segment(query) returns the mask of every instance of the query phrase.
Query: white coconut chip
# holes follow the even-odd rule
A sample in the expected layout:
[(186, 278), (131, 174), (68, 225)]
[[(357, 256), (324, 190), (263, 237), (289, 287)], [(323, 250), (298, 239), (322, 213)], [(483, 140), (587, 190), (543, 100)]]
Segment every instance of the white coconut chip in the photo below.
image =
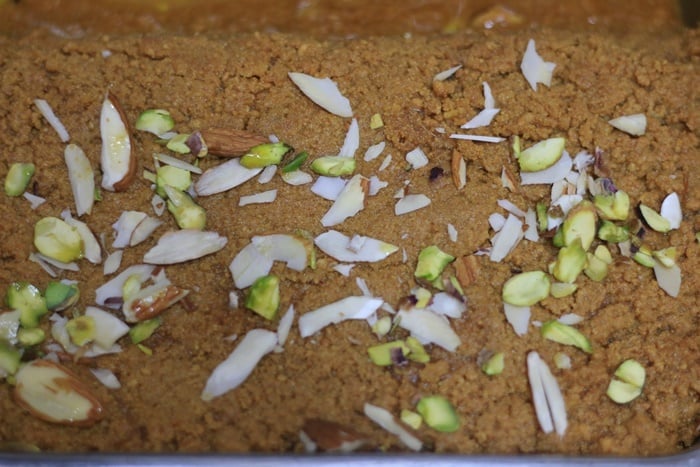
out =
[(308, 173), (301, 170), (297, 170), (281, 174), (281, 177), (285, 183), (294, 186), (298, 186), (307, 184), (313, 182), (313, 177)]
[(351, 178), (339, 194), (334, 203), (322, 218), (321, 223), (324, 227), (328, 227), (340, 224), (350, 217), (354, 216), (365, 208), (365, 197), (367, 193), (369, 180), (361, 175), (357, 174)]
[(561, 315), (557, 320), (563, 324), (570, 325), (575, 325), (581, 323), (584, 319), (583, 317), (575, 313), (566, 313), (568, 314)]
[(506, 221), (506, 217), (499, 213), (493, 213), (488, 217), (488, 222), (490, 226), (495, 232), (499, 232), (503, 227)]
[(276, 333), (262, 329), (254, 329), (248, 332), (228, 358), (219, 364), (214, 370), (208, 379), (201, 395), (202, 400), (207, 402), (234, 389), (244, 382), (264, 356), (273, 351), (278, 342)]
[(495, 234), (492, 240), (492, 247), (489, 256), (490, 260), (494, 262), (500, 262), (513, 250), (522, 239), (524, 235), (522, 228), (523, 222), (513, 214), (509, 214), (501, 230)]
[(496, 107), (494, 98), (490, 87), (488, 83), (484, 81), (482, 84), (483, 88), (484, 100), (484, 109), (495, 109)]
[(169, 231), (162, 235), (155, 246), (145, 253), (144, 258), (145, 263), (163, 265), (180, 263), (199, 258), (216, 252), (222, 249), (227, 243), (227, 238), (222, 236), (215, 232), (185, 229), (177, 231)]
[(299, 318), (298, 325), (301, 337), (309, 337), (330, 324), (336, 324), (345, 320), (354, 319), (366, 319), (375, 312), (382, 305), (383, 299), (379, 298), (364, 296), (350, 296), (306, 313)]
[(622, 116), (609, 120), (608, 123), (617, 129), (634, 136), (640, 136), (645, 134), (647, 122), (645, 114), (641, 113)]
[(68, 170), (68, 174), (76, 209), (77, 217), (86, 214), (90, 214), (94, 203), (95, 193), (95, 185), (94, 172), (89, 160), (81, 148), (74, 144), (68, 144), (64, 151), (64, 159)]
[(513, 305), (503, 302), (504, 312), (507, 320), (511, 325), (518, 336), (522, 336), (527, 334), (528, 330), (531, 311), (529, 306), (523, 307)]
[(449, 138), (456, 139), (465, 140), (477, 142), (498, 143), (505, 141), (506, 138), (502, 137), (488, 136), (481, 135), (459, 134), (451, 134)]
[(347, 184), (347, 180), (339, 177), (319, 176), (311, 187), (311, 191), (315, 194), (325, 199), (332, 201), (336, 200)]
[(666, 267), (656, 260), (653, 268), (658, 285), (663, 290), (670, 296), (677, 297), (679, 293), (682, 280), (681, 268), (675, 264), (670, 267)]
[(406, 161), (411, 165), (413, 169), (419, 169), (429, 164), (429, 160), (425, 153), (420, 147), (417, 147), (407, 153), (405, 157)]
[(368, 162), (373, 160), (380, 156), (385, 148), (386, 144), (383, 140), (382, 142), (376, 144), (369, 147), (366, 151), (364, 155), (364, 161)]
[(568, 424), (565, 403), (558, 384), (547, 365), (534, 350), (527, 355), (528, 376), (531, 388), (536, 413), (540, 426), (545, 433), (549, 433), (555, 430), (560, 437), (564, 436)]
[(129, 246), (133, 232), (142, 221), (148, 217), (146, 213), (139, 211), (123, 211), (117, 221), (112, 226), (116, 233), (116, 237), (112, 245), (113, 248), (123, 248)]
[(398, 250), (397, 246), (388, 243), (371, 237), (365, 237), (361, 247), (357, 252), (349, 248), (351, 238), (335, 230), (330, 230), (317, 236), (314, 240), (315, 245), (321, 250), (328, 255), (339, 261), (348, 263), (361, 262), (375, 262), (383, 260)]
[(566, 178), (570, 173), (573, 163), (573, 162), (569, 154), (565, 150), (559, 160), (553, 165), (543, 170), (535, 172), (520, 172), (521, 185), (548, 184), (552, 184), (560, 181)]
[(35, 99), (34, 103), (40, 112), (51, 126), (56, 132), (63, 143), (69, 142), (70, 137), (68, 132), (63, 124), (53, 111), (53, 110), (47, 101), (43, 99)]
[(558, 198), (552, 202), (552, 206), (559, 207), (562, 211), (565, 216), (568, 212), (580, 203), (583, 199), (581, 195), (575, 194), (570, 195), (562, 195)]
[(359, 127), (356, 119), (353, 118), (350, 125), (345, 137), (344, 143), (338, 155), (339, 157), (343, 157), (354, 158), (355, 153), (359, 147), (360, 141)]
[(289, 72), (288, 75), (295, 85), (310, 99), (322, 108), (335, 115), (348, 118), (353, 116), (352, 108), (348, 99), (341, 94), (336, 83), (329, 78), (317, 78), (303, 73), (295, 72)]
[(89, 368), (90, 371), (101, 384), (110, 389), (121, 389), (121, 384), (115, 374), (111, 370), (104, 368)]
[(355, 264), (338, 264), (331, 268), (345, 277), (349, 277), (351, 270), (354, 268)]
[(95, 303), (101, 306), (105, 306), (116, 309), (120, 308), (123, 294), (123, 286), (127, 279), (133, 276), (138, 277), (140, 283), (144, 283), (152, 274), (155, 268), (151, 265), (140, 264), (130, 266), (124, 270), (119, 274), (95, 290), (96, 297)]
[(461, 343), (460, 338), (451, 327), (447, 319), (431, 311), (424, 309), (413, 308), (409, 310), (403, 310), (398, 313), (400, 327), (409, 331), (415, 337), (424, 343), (433, 343), (453, 353)]
[(533, 90), (537, 92), (537, 84), (540, 83), (550, 87), (553, 74), (556, 64), (551, 62), (545, 62), (541, 56), (536, 51), (534, 39), (530, 39), (521, 62), (521, 71)]
[(488, 126), (500, 111), (500, 109), (496, 108), (486, 108), (481, 110), (478, 114), (466, 123), (459, 128), (466, 129), (473, 129)]
[(386, 169), (390, 165), (392, 161), (392, 157), (391, 154), (388, 154), (383, 160), (379, 168), (378, 169), (380, 172)]
[(465, 302), (454, 296), (445, 292), (439, 292), (432, 296), (431, 302), (428, 308), (438, 314), (446, 316), (450, 318), (460, 318), (467, 309), (467, 306)]
[(288, 309), (282, 317), (280, 318), (277, 330), (277, 336), (278, 346), (283, 347), (289, 335), (293, 322), (295, 315), (295, 310), (293, 305), (290, 305)]
[(103, 267), (103, 274), (108, 275), (113, 273), (117, 271), (120, 266), (123, 255), (123, 250), (116, 250), (108, 255), (104, 262)]
[(243, 196), (239, 199), (239, 206), (245, 206), (251, 204), (261, 204), (272, 203), (276, 199), (277, 193), (276, 189), (270, 190), (251, 195)]
[(277, 171), (278, 167), (277, 165), (269, 165), (263, 169), (259, 176), (257, 180), (259, 184), (265, 184), (270, 182), (274, 177)]
[(662, 217), (669, 221), (670, 229), (679, 229), (683, 216), (679, 197), (676, 192), (673, 192), (666, 196), (661, 205), (660, 213)]
[(447, 226), (447, 230), (449, 239), (453, 242), (457, 242), (458, 238), (458, 232), (454, 225), (448, 222)]
[(453, 76), (458, 70), (462, 68), (463, 65), (460, 64), (445, 70), (438, 73), (433, 77), (433, 81), (444, 81), (449, 78)]
[(517, 216), (521, 218), (525, 218), (526, 212), (521, 209), (516, 205), (510, 201), (506, 199), (498, 199), (497, 202), (498, 206), (502, 208), (508, 212)]
[(61, 216), (65, 222), (76, 230), (80, 237), (83, 243), (83, 256), (90, 262), (94, 264), (100, 264), (102, 261), (101, 248), (97, 239), (89, 227), (85, 223), (75, 219), (71, 216), (70, 211), (66, 210), (61, 213)]
[(110, 313), (93, 306), (87, 306), (84, 315), (93, 318), (95, 325), (95, 329), (94, 342), (104, 350), (108, 350), (122, 337), (127, 334), (130, 329), (128, 325), (121, 320)]
[(301, 271), (307, 266), (307, 253), (304, 244), (294, 236), (282, 234), (273, 234), (265, 236), (256, 236), (252, 238), (250, 243), (243, 248), (234, 258), (229, 266), (236, 287), (240, 289), (250, 286), (257, 279), (268, 274), (272, 267), (274, 261), (283, 261), (291, 269)]
[(378, 177), (373, 175), (369, 180), (369, 188), (368, 192), (369, 196), (374, 196), (382, 189), (388, 186), (389, 184), (388, 182), (380, 180)]
[(187, 171), (197, 174), (202, 174), (202, 170), (200, 167), (196, 166), (178, 158), (171, 156), (167, 154), (159, 153), (154, 153), (153, 155), (154, 159), (165, 164)]
[(404, 444), (410, 449), (414, 451), (420, 451), (422, 448), (422, 443), (419, 439), (415, 437), (399, 424), (395, 420), (392, 414), (383, 408), (367, 403), (365, 403), (363, 408), (365, 415), (385, 430), (392, 434), (396, 435), (400, 440)]
[(256, 168), (250, 169), (242, 166), (238, 158), (234, 158), (213, 168), (206, 170), (200, 177), (194, 185), (195, 192), (200, 196), (206, 196), (227, 191), (246, 182), (260, 173), (263, 168)]
[(30, 208), (35, 211), (38, 207), (46, 202), (46, 199), (44, 198), (25, 191), (22, 195), (26, 200), (30, 202)]
[(148, 239), (151, 235), (159, 226), (163, 224), (162, 220), (148, 216), (139, 223), (133, 231), (129, 242), (129, 246), (134, 246), (139, 244)]
[(426, 207), (431, 204), (431, 200), (426, 195), (422, 194), (412, 194), (404, 197), (399, 200), (394, 207), (394, 211), (397, 216), (406, 214)]

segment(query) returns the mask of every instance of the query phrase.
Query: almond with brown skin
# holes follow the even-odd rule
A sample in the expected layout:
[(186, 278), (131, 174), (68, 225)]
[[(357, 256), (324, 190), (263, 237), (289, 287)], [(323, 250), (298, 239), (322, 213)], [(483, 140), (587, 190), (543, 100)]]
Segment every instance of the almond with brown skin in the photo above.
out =
[(479, 269), (479, 264), (475, 255), (471, 255), (469, 256), (464, 256), (456, 260), (454, 264), (456, 272), (457, 279), (462, 287), (466, 287), (474, 283), (478, 277)]
[(14, 399), (22, 407), (27, 410), (34, 416), (45, 421), (53, 423), (80, 426), (90, 426), (103, 418), (103, 408), (101, 404), (84, 383), (79, 380), (77, 376), (61, 365), (47, 360), (35, 360), (21, 367), (16, 374), (16, 385), (14, 389)]
[(461, 154), (456, 151), (454, 151), (452, 155), (451, 164), (452, 177), (454, 184), (457, 189), (462, 189), (466, 184), (466, 163), (464, 159)]
[(237, 157), (246, 154), (252, 147), (269, 142), (268, 138), (247, 131), (227, 128), (210, 128), (208, 129), (200, 130), (200, 136), (207, 148), (209, 154), (224, 157)]
[(114, 95), (108, 92), (103, 102), (100, 119), (100, 127), (102, 143), (101, 157), (102, 181), (102, 188), (109, 191), (125, 191), (135, 177), (137, 165), (136, 159), (133, 149), (134, 145), (131, 137), (131, 133), (127, 119), (120, 104)]
[(312, 418), (305, 421), (302, 431), (315, 443), (320, 450), (327, 452), (352, 452), (363, 446), (366, 442), (365, 436), (351, 428), (338, 423), (317, 418)]

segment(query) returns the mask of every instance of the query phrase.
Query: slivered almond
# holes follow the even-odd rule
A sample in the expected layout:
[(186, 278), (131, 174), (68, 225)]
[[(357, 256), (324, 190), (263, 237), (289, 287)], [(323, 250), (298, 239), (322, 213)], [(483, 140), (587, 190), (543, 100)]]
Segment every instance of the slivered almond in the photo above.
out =
[(518, 192), (518, 183), (516, 183), (516, 179), (514, 175), (507, 167), (503, 166), (502, 169), (501, 179), (503, 187), (507, 188), (510, 192)]
[(455, 266), (457, 279), (462, 287), (466, 287), (474, 283), (478, 277), (479, 271), (479, 265), (475, 255), (469, 255), (457, 259), (454, 264)]
[(162, 286), (157, 284), (146, 288), (139, 291), (136, 295), (125, 302), (122, 309), (127, 321), (131, 323), (138, 322), (153, 318), (159, 315), (169, 307), (184, 298), (190, 291), (171, 284)]
[(201, 137), (205, 144), (209, 154), (225, 157), (234, 157), (241, 156), (248, 152), (253, 146), (270, 142), (266, 137), (242, 130), (226, 128), (211, 128), (200, 130)]
[(14, 397), (16, 402), (36, 417), (52, 423), (81, 426), (89, 426), (99, 421), (103, 416), (103, 407), (85, 384), (79, 380), (77, 376), (61, 365), (47, 360), (35, 360), (21, 367), (16, 376), (16, 385), (14, 391)]
[(464, 159), (461, 154), (456, 151), (454, 151), (452, 155), (451, 166), (452, 173), (452, 177), (454, 184), (457, 189), (462, 189), (466, 184), (466, 163)]
[(111, 191), (125, 191), (135, 177), (137, 165), (131, 133), (127, 119), (120, 104), (114, 95), (108, 92), (103, 102), (100, 119), (100, 126), (102, 143), (101, 162), (101, 167), (103, 175), (102, 182), (102, 188)]
[(351, 452), (356, 450), (366, 443), (365, 436), (350, 427), (334, 422), (317, 418), (313, 418), (305, 421), (302, 430), (318, 447), (320, 450), (328, 452)]

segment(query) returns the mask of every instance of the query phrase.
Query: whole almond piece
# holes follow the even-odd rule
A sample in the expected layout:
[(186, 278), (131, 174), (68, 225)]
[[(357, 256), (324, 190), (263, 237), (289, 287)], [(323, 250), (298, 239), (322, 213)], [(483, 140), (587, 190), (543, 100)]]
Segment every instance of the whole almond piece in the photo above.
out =
[(477, 280), (479, 272), (479, 264), (475, 255), (469, 255), (457, 259), (454, 264), (456, 272), (457, 279), (462, 287), (467, 287), (472, 284)]
[(103, 102), (100, 119), (100, 126), (102, 142), (101, 159), (101, 167), (103, 175), (101, 187), (109, 191), (125, 191), (136, 175), (136, 162), (130, 130), (124, 113), (118, 101), (114, 95), (108, 92)]
[(454, 151), (452, 155), (451, 164), (452, 178), (454, 184), (457, 189), (462, 189), (466, 184), (466, 163), (464, 159), (461, 154), (456, 151)]
[(351, 428), (335, 422), (317, 418), (312, 418), (305, 421), (302, 431), (323, 451), (328, 452), (351, 452), (357, 450), (367, 442), (364, 436)]
[(201, 138), (206, 146), (209, 154), (225, 157), (237, 157), (246, 154), (252, 147), (269, 142), (268, 138), (242, 130), (226, 128), (210, 128), (199, 131)]
[(35, 360), (23, 366), (16, 374), (16, 385), (14, 389), (14, 397), (16, 402), (36, 417), (52, 423), (81, 426), (90, 426), (103, 418), (103, 408), (100, 402), (91, 393), (86, 385), (79, 380), (77, 376), (61, 365), (47, 360)]

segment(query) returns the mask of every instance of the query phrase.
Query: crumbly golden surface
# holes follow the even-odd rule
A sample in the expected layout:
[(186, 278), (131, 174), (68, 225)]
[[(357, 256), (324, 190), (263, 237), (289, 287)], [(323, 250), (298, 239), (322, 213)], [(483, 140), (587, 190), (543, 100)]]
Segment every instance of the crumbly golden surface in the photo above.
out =
[[(86, 382), (105, 406), (105, 420), (87, 429), (53, 425), (32, 418), (12, 401), (10, 384), (0, 387), (0, 440), (26, 442), (51, 451), (205, 452), (304, 451), (298, 434), (306, 419), (320, 418), (351, 426), (368, 437), (371, 448), (403, 449), (401, 443), (362, 415), (365, 401), (398, 413), (413, 408), (420, 395), (441, 394), (453, 403), (462, 423), (457, 433), (438, 433), (423, 425), (416, 433), (429, 451), (469, 453), (666, 454), (686, 449), (697, 435), (700, 410), (698, 318), (700, 252), (695, 236), (700, 227), (700, 175), (698, 94), (700, 39), (696, 30), (654, 37), (630, 36), (612, 42), (607, 35), (538, 30), (503, 33), (468, 33), (449, 36), (318, 41), (291, 35), (253, 34), (226, 38), (161, 36), (104, 37), (90, 40), (26, 39), (18, 41), (0, 38), (0, 168), (3, 178), (11, 162), (33, 162), (37, 168), (30, 190), (48, 200), (33, 212), (25, 199), (0, 196), (1, 289), (20, 279), (44, 288), (50, 277), (29, 260), (34, 222), (74, 206), (63, 156), (64, 145), (32, 104), (35, 98), (46, 99), (97, 169), (100, 151), (99, 111), (106, 90), (117, 96), (132, 123), (145, 108), (168, 108), (182, 133), (206, 127), (229, 127), (273, 135), (314, 157), (338, 153), (350, 122), (313, 105), (287, 78), (290, 70), (333, 79), (351, 103), (360, 127), (357, 174), (378, 176), (390, 184), (368, 200), (364, 210), (335, 228), (386, 240), (402, 249), (381, 263), (356, 265), (348, 279), (331, 269), (337, 262), (319, 251), (318, 268), (295, 273), (278, 264), (272, 269), (281, 279), (281, 310), (293, 304), (300, 315), (344, 296), (361, 294), (354, 280), (363, 277), (372, 292), (396, 308), (415, 285), (413, 274), (419, 250), (434, 243), (458, 258), (490, 245), (489, 213), (498, 212), (497, 199), (508, 199), (524, 209), (549, 196), (549, 187), (520, 187), (514, 193), (501, 186), (502, 167), (518, 173), (509, 143), (491, 144), (456, 141), (447, 137), (483, 107), (482, 82), (488, 81), (501, 112), (481, 134), (522, 137), (527, 145), (551, 136), (565, 136), (569, 153), (601, 148), (610, 178), (637, 203), (657, 208), (670, 191), (679, 193), (685, 215), (680, 228), (666, 235), (649, 232), (644, 240), (653, 248), (676, 245), (683, 277), (680, 295), (673, 299), (659, 288), (651, 271), (616, 253), (607, 280), (598, 283), (581, 276), (573, 297), (545, 300), (532, 308), (533, 320), (544, 321), (573, 311), (585, 319), (576, 327), (593, 342), (591, 355), (543, 339), (535, 326), (524, 337), (517, 337), (503, 315), (501, 285), (518, 270), (544, 270), (557, 254), (549, 239), (522, 243), (500, 264), (478, 256), (479, 276), (466, 290), (469, 311), (451, 324), (463, 342), (453, 354), (430, 345), (431, 363), (383, 368), (370, 363), (365, 349), (379, 341), (364, 321), (351, 321), (327, 327), (312, 337), (301, 338), (295, 323), (283, 352), (266, 355), (242, 386), (208, 403), (199, 397), (209, 374), (237, 345), (225, 337), (259, 328), (276, 329), (276, 325), (241, 307), (231, 310), (228, 295), (234, 288), (227, 265), (254, 235), (306, 230), (316, 236), (325, 230), (319, 220), (331, 205), (304, 186), (288, 186), (277, 176), (267, 186), (252, 180), (229, 192), (197, 199), (207, 212), (207, 228), (229, 238), (225, 249), (206, 258), (165, 268), (172, 283), (191, 289), (190, 307), (174, 306), (163, 314), (163, 324), (146, 343), (154, 351), (150, 357), (123, 338), (123, 353), (64, 363)], [(532, 404), (524, 358), (535, 349), (551, 366), (565, 398), (570, 426), (563, 438), (540, 431)], [(151, 212), (151, 184), (140, 176), (125, 193), (105, 193), (85, 222), (111, 246), (112, 225), (126, 208)], [(639, 360), (648, 372), (642, 396), (630, 404), (617, 405), (604, 394), (615, 368), (628, 357)], [(535, 38), (539, 54), (557, 65), (551, 86), (532, 91), (518, 68), (529, 38)], [(82, 260), (79, 272), (61, 275), (79, 281), (82, 293), (77, 309), (94, 304), (94, 290), (106, 280), (100, 267)], [(433, 201), (429, 207), (400, 217), (394, 216), (395, 192), (407, 182), (408, 192), (426, 194)], [(609, 118), (640, 112), (648, 117), (647, 134), (634, 138), (609, 126)], [(140, 171), (153, 168), (152, 153), (161, 150), (150, 134), (133, 132)], [(166, 211), (164, 225), (145, 243), (125, 250), (122, 266), (138, 263), (163, 232), (177, 227)], [(505, 352), (505, 368), (502, 375), (487, 377), (476, 363), (484, 350)], [(459, 191), (452, 182), (450, 162), (455, 151), (467, 161), (467, 186)], [(238, 207), (239, 197), (274, 188), (279, 192), (273, 204)], [(110, 368), (123, 384), (120, 390), (103, 388), (87, 369)], [(409, 171), (403, 155), (420, 146), (431, 161), (425, 168)], [(361, 159), (368, 145), (387, 142), (383, 156), (368, 163)], [(571, 370), (557, 370), (551, 360), (558, 351), (571, 356)], [(464, 66), (445, 82), (433, 82), (434, 74), (460, 63)], [(385, 127), (371, 131), (368, 121), (379, 112)], [(222, 162), (210, 155), (201, 162), (206, 169)], [(459, 232), (455, 243), (448, 238), (448, 222)], [(394, 158), (386, 170), (378, 171), (386, 153)], [(444, 169), (444, 176), (429, 180), (433, 167)]]

